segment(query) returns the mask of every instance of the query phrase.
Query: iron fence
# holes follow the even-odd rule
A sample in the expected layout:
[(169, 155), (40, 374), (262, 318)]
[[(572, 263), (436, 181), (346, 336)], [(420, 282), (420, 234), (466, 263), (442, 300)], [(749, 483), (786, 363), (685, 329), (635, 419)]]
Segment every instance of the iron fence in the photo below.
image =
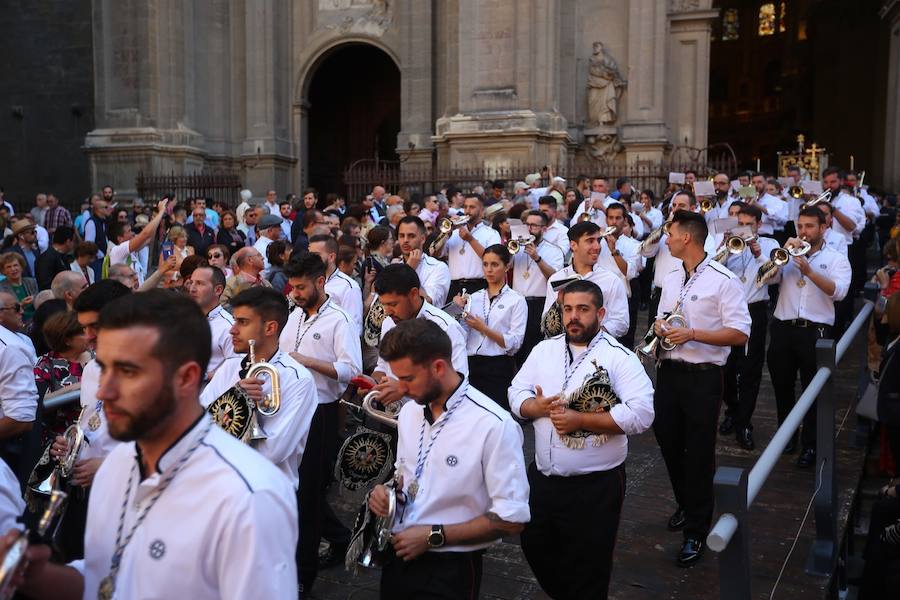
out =
[(239, 202), (241, 183), (240, 176), (236, 172), (180, 174), (145, 174), (141, 172), (136, 179), (136, 187), (138, 195), (146, 203), (154, 203), (167, 194), (174, 194), (179, 201), (199, 197), (220, 201), (230, 207), (236, 206)]

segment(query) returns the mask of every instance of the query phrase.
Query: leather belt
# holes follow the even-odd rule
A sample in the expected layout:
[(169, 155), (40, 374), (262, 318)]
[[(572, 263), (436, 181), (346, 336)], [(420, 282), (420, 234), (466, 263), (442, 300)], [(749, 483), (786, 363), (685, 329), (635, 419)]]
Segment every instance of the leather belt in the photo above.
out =
[(704, 371), (723, 368), (720, 365), (708, 362), (700, 363), (690, 363), (685, 361), (672, 359), (665, 359), (661, 361), (660, 366), (691, 372)]
[(816, 328), (830, 328), (831, 325), (811, 321), (807, 319), (793, 319), (789, 320), (779, 320), (779, 322), (795, 327), (803, 328), (807, 328), (811, 327)]

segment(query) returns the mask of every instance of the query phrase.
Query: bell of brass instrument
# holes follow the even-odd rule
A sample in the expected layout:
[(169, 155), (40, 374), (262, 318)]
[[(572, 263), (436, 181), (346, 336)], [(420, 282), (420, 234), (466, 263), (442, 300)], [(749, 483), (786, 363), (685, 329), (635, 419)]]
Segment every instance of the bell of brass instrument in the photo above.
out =
[(396, 517), (399, 500), (397, 487), (399, 487), (396, 478), (384, 484), (387, 491), (388, 503), (388, 510), (387, 515), (383, 517), (375, 515), (368, 507), (369, 495), (368, 493), (357, 516), (353, 534), (345, 558), (345, 568), (349, 571), (356, 573), (359, 567), (370, 568), (377, 568), (383, 566), (388, 555), (386, 551), (390, 542), (391, 533)]
[(466, 215), (455, 217), (442, 219), (439, 223), (439, 234), (429, 247), (429, 253), (433, 256), (440, 254), (444, 246), (449, 239), (453, 230), (468, 223), (470, 218)]
[(704, 197), (700, 202), (700, 211), (702, 215), (708, 212), (713, 209), (714, 205), (714, 200)]
[(615, 234), (619, 229), (615, 226), (607, 226), (604, 230), (600, 232), (598, 237), (602, 239), (608, 236)]
[(526, 246), (534, 243), (535, 238), (529, 235), (525, 237), (521, 237), (514, 239), (509, 240), (506, 245), (508, 251), (512, 254), (516, 254)]
[(757, 240), (759, 236), (755, 235), (744, 238), (740, 236), (732, 235), (725, 240), (722, 247), (713, 258), (720, 263), (725, 263), (729, 255), (738, 255), (742, 253), (749, 243)]
[(67, 443), (67, 449), (65, 455), (56, 460), (51, 457), (50, 452), (54, 440), (50, 441), (46, 446), (39, 461), (29, 477), (25, 497), (32, 511), (37, 512), (40, 501), (49, 499), (54, 491), (67, 489), (68, 480), (71, 476), (85, 439), (84, 433), (79, 424), (87, 407), (83, 407), (76, 422), (67, 428), (63, 435)]
[(832, 199), (832, 194), (831, 190), (826, 190), (817, 197), (806, 202), (801, 206), (801, 210), (818, 204), (821, 202), (828, 202)]
[(808, 253), (811, 248), (811, 244), (802, 238), (800, 246), (792, 247), (784, 247), (776, 248), (771, 251), (769, 260), (760, 267), (757, 273), (756, 280), (756, 284), (757, 288), (761, 287), (774, 277), (778, 270), (789, 262), (791, 257), (795, 257), (802, 256)]
[(801, 199), (804, 195), (802, 187), (798, 185), (794, 185), (789, 187), (788, 192), (789, 196), (795, 199)]
[[(657, 355), (659, 350), (670, 351), (676, 348), (677, 344), (673, 343), (669, 338), (657, 336), (655, 332), (652, 324), (639, 346), (634, 349), (639, 358), (646, 359), (657, 360)], [(685, 316), (681, 313), (680, 302), (664, 320), (667, 327), (687, 327), (687, 322)]]
[(401, 400), (384, 406), (377, 402), (378, 391), (369, 391), (363, 398), (360, 405), (341, 399), (338, 401), (342, 404), (358, 411), (360, 410), (373, 419), (378, 422), (393, 428), (397, 428), (397, 421), (400, 410), (404, 404)]
[(650, 232), (646, 238), (641, 243), (640, 250), (645, 251), (655, 244), (658, 243), (664, 234), (668, 235), (671, 221), (666, 221), (665, 223)]

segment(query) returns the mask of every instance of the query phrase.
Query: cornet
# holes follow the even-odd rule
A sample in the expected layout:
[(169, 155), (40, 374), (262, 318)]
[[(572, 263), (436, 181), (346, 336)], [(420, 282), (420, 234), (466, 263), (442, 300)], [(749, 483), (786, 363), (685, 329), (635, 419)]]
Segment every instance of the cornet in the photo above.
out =
[(432, 243), (429, 248), (429, 253), (433, 256), (441, 253), (453, 230), (467, 224), (471, 218), (466, 215), (455, 217), (442, 219), (439, 224), (439, 234)]
[(598, 237), (602, 239), (608, 236), (615, 234), (619, 229), (615, 226), (607, 226), (604, 230), (600, 232)]
[(723, 246), (714, 257), (715, 260), (723, 264), (729, 255), (739, 255), (744, 251), (748, 244), (758, 239), (758, 235), (753, 235), (746, 238), (736, 235), (732, 235), (725, 239)]
[(802, 204), (801, 210), (818, 204), (821, 202), (829, 202), (832, 197), (832, 190), (826, 190), (816, 198), (808, 201)]
[(709, 198), (703, 198), (700, 202), (700, 211), (702, 215), (712, 210), (715, 204), (714, 200)]
[[(667, 337), (660, 337), (655, 334), (654, 326), (652, 323), (648, 332), (644, 335), (641, 345), (634, 349), (639, 358), (656, 360), (659, 349), (666, 351), (672, 351), (678, 346)], [(681, 312), (681, 303), (679, 302), (668, 316), (664, 320), (666, 323), (666, 328), (682, 328), (687, 327), (687, 322), (685, 317)]]
[(388, 556), (386, 551), (390, 542), (391, 533), (397, 513), (397, 507), (401, 502), (398, 479), (395, 478), (385, 484), (387, 493), (388, 507), (387, 515), (383, 517), (375, 515), (368, 506), (369, 493), (366, 497), (357, 517), (353, 534), (345, 558), (345, 568), (349, 571), (356, 573), (359, 566), (370, 568), (383, 566)]
[(795, 199), (801, 199), (804, 195), (802, 187), (798, 185), (790, 186), (788, 192), (789, 196)]
[(379, 392), (375, 391), (369, 391), (363, 398), (360, 405), (341, 399), (338, 401), (342, 404), (357, 411), (362, 411), (371, 418), (378, 422), (393, 428), (397, 428), (397, 421), (400, 410), (404, 403), (400, 401), (384, 406), (377, 402)]
[(526, 246), (534, 243), (535, 239), (534, 237), (529, 235), (525, 237), (521, 237), (514, 239), (509, 240), (506, 245), (508, 250), (512, 255), (517, 253)]
[(773, 249), (770, 255), (770, 259), (760, 267), (757, 273), (756, 282), (757, 288), (761, 287), (767, 283), (776, 274), (780, 268), (784, 266), (789, 262), (791, 257), (796, 257), (803, 256), (808, 253), (811, 248), (811, 244), (804, 239), (801, 239), (801, 245), (796, 247), (792, 246), (787, 246)]
[(666, 221), (665, 223), (650, 232), (646, 238), (641, 242), (640, 251), (644, 251), (649, 250), (650, 247), (658, 242), (664, 234), (668, 235), (671, 221)]

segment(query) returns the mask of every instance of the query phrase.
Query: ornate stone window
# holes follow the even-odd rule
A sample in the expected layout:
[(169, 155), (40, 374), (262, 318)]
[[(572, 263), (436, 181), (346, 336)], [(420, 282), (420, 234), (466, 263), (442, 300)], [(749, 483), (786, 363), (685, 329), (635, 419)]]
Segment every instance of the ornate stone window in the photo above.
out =
[(776, 31), (776, 8), (775, 3), (765, 3), (760, 5), (758, 17), (758, 36), (766, 36), (773, 35)]
[(740, 26), (738, 9), (734, 8), (728, 8), (723, 11), (721, 39), (723, 41), (731, 41), (739, 39), (739, 30)]

